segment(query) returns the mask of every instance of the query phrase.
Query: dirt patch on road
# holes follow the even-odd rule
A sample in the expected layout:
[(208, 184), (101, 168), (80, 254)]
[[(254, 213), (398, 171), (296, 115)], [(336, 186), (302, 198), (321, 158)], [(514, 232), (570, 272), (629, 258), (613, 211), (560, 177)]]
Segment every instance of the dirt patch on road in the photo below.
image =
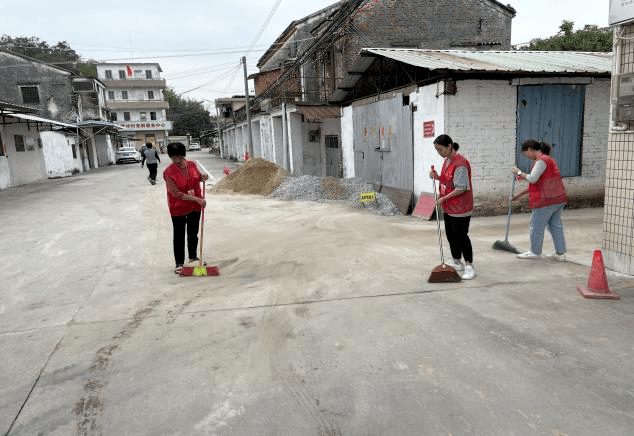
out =
[(245, 163), (237, 170), (226, 176), (213, 187), (212, 192), (230, 192), (268, 196), (278, 187), (287, 174), (286, 170), (269, 161), (259, 158), (252, 158)]

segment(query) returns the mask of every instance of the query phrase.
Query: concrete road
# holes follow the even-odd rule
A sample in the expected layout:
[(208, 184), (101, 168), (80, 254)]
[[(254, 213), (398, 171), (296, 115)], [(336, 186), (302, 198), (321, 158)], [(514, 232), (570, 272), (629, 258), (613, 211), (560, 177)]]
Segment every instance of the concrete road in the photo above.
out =
[[(576, 291), (576, 284), (586, 284), (593, 250), (601, 245), (602, 210), (594, 209), (565, 211), (565, 222), (571, 262), (517, 260), (511, 253), (492, 251), (491, 244), (504, 236), (505, 217), (473, 218), (472, 231), (478, 277), (470, 282), (432, 285), (425, 280), (439, 260), (435, 223), (408, 217), (380, 217), (337, 204), (280, 202), (261, 197), (223, 194), (208, 195), (205, 259), (220, 266), (220, 277), (184, 278), (174, 275), (170, 224), (163, 182), (151, 186), (139, 164), (105, 168), (68, 179), (52, 180), (0, 192), (0, 275), (0, 435), (488, 435), (631, 435), (634, 428), (633, 277), (609, 275), (610, 288), (622, 295), (619, 301), (585, 300)], [(526, 249), (528, 214), (513, 216), (510, 241)], [(204, 152), (192, 153), (219, 178), (226, 163)]]

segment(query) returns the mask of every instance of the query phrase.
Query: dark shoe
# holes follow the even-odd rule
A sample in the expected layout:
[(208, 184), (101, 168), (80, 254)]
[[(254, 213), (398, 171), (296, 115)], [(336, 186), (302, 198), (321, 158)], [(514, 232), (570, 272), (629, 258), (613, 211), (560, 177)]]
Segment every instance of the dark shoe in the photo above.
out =
[(182, 264), (176, 264), (174, 272), (177, 274), (180, 274), (181, 270), (182, 270), (183, 266)]
[[(197, 256), (196, 258), (190, 259), (189, 258), (189, 263), (192, 264), (194, 264), (195, 262), (196, 266), (199, 262), (200, 260)], [(204, 260), (202, 263), (203, 266), (207, 266), (207, 264)]]

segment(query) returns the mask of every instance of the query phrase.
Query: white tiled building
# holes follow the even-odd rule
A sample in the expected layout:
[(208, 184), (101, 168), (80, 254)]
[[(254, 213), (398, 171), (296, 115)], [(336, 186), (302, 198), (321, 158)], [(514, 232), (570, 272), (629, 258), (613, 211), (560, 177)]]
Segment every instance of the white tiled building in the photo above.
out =
[(160, 77), (162, 70), (158, 63), (99, 63), (97, 67), (98, 77), (106, 86), (106, 105), (109, 110), (112, 121), (123, 127), (122, 136), (130, 138), (131, 145), (134, 145), (139, 150), (145, 143), (150, 142), (160, 147), (166, 145), (166, 138), (172, 127), (172, 122), (166, 119), (166, 110), (170, 106), (164, 98), (165, 80)]

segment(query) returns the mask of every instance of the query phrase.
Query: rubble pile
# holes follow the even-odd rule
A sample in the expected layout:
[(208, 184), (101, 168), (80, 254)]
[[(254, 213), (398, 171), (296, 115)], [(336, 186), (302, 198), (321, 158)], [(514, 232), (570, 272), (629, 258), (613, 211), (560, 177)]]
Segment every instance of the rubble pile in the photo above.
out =
[(341, 179), (330, 177), (324, 178), (306, 175), (299, 177), (285, 177), (282, 183), (272, 192), (271, 197), (280, 200), (292, 200), (326, 202), (332, 201), (337, 202), (343, 202), (351, 207), (367, 209), (377, 214), (385, 216), (401, 215), (401, 213), (391, 200), (383, 194), (376, 193), (376, 203), (360, 203), (359, 194), (375, 191), (373, 186), (359, 178), (345, 178)]

